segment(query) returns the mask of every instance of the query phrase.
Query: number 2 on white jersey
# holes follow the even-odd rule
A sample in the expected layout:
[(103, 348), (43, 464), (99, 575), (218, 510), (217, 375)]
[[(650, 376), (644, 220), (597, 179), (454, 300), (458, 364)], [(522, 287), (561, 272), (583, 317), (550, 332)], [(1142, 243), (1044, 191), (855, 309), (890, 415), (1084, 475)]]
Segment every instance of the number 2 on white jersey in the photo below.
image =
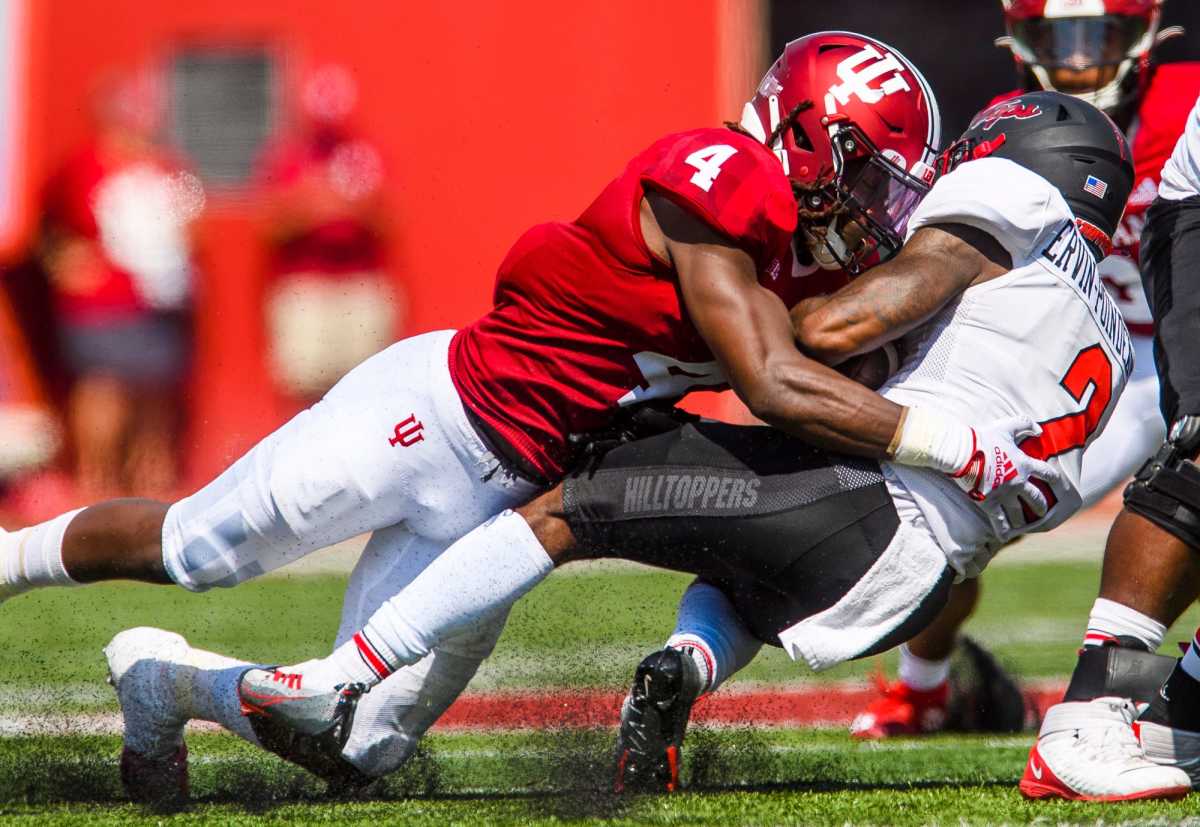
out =
[(1026, 453), (1039, 459), (1048, 459), (1084, 446), (1099, 426), (1112, 399), (1113, 366), (1100, 344), (1094, 344), (1079, 351), (1061, 381), (1061, 387), (1078, 403), (1082, 404), (1089, 388), (1093, 390), (1085, 406), (1079, 411), (1039, 423), (1042, 431), (1038, 436), (1024, 439), (1019, 446)]
[(700, 149), (692, 153), (685, 159), (685, 163), (695, 168), (697, 172), (692, 175), (690, 182), (706, 192), (710, 190), (715, 179), (720, 174), (722, 165), (737, 152), (736, 148), (723, 144), (717, 144)]

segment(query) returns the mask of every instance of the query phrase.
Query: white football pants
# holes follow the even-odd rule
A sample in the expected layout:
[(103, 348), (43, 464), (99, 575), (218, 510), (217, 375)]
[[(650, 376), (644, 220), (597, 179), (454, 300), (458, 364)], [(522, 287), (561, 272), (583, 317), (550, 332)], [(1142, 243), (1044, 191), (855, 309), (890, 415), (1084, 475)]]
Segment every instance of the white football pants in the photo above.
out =
[(269, 435), (206, 487), (170, 507), (163, 528), (164, 567), (175, 582), (191, 590), (229, 587), (297, 560), (311, 552), (358, 535), (403, 523), (411, 533), (437, 542), (450, 543), (500, 511), (524, 503), (536, 493), (536, 486), (508, 474), (471, 425), (449, 375), (447, 353), (453, 331), (438, 331), (400, 341), (362, 363), (336, 384), (322, 400)]
[[(406, 338), (372, 357), (348, 373), (322, 400), (264, 439), (209, 485), (169, 508), (163, 531), (164, 564), (173, 581), (193, 591), (232, 586), (294, 561), (315, 550), (367, 532), (374, 532), (349, 581), (336, 646), (356, 632), (383, 602), (398, 592), (449, 544), (496, 513), (530, 500), (538, 488), (508, 473), (473, 430), (450, 378), (447, 357), (452, 330)], [(463, 690), (500, 635), (506, 616), (500, 615), (491, 628), (446, 641), (423, 660), (396, 672), (362, 699), (345, 755), (363, 771), (376, 777), (395, 769), (412, 754), (421, 736)]]

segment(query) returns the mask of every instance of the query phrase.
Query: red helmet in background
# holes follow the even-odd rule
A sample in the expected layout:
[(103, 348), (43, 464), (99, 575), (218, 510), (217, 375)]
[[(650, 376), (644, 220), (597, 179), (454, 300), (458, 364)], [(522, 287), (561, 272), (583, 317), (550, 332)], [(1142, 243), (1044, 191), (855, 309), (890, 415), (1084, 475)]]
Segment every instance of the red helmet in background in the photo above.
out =
[(1113, 114), (1140, 96), (1149, 79), (1151, 54), (1157, 43), (1183, 32), (1178, 26), (1159, 31), (1163, 0), (1002, 0), (1008, 35), (997, 40), (997, 44), (1010, 48), (1019, 68), (1029, 73), (1023, 86), (1070, 94)]
[(755, 96), (745, 105), (740, 126), (775, 151), (793, 185), (799, 205), (800, 231), (813, 257), (824, 268), (844, 267), (853, 272), (891, 255), (900, 248), (909, 217), (933, 181), (933, 164), (940, 142), (940, 116), (935, 97), (920, 72), (898, 51), (872, 38), (847, 32), (820, 32), (790, 42), (760, 83)]

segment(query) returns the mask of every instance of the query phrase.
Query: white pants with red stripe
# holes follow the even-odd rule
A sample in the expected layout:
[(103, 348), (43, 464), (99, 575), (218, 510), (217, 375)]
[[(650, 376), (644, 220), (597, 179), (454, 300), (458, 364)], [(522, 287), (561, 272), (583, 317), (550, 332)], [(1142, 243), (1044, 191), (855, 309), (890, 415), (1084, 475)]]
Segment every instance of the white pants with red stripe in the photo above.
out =
[(453, 331), (438, 331), (402, 340), (355, 367), (318, 403), (273, 432), (206, 487), (170, 507), (163, 528), (163, 557), (167, 572), (180, 585), (195, 591), (234, 585), (297, 560), (311, 552), (361, 534), (400, 525), (419, 537), (448, 544), (496, 513), (529, 500), (536, 487), (506, 472), (471, 425), (449, 375), (447, 353)]
[[(294, 561), (315, 550), (367, 532), (374, 532), (348, 583), (337, 645), (354, 634), (383, 602), (399, 591), (449, 544), (496, 513), (528, 501), (536, 492), (535, 486), (507, 473), (471, 426), (449, 375), (447, 357), (452, 330), (407, 338), (372, 357), (347, 374), (321, 401), (264, 439), (209, 485), (169, 508), (163, 531), (164, 564), (174, 581), (193, 591), (232, 586)], [(411, 754), (422, 735), (463, 690), (500, 635), (506, 618), (499, 616), (491, 628), (446, 641), (422, 661), (399, 670), (362, 699), (345, 755), (365, 772), (376, 777), (398, 768)]]

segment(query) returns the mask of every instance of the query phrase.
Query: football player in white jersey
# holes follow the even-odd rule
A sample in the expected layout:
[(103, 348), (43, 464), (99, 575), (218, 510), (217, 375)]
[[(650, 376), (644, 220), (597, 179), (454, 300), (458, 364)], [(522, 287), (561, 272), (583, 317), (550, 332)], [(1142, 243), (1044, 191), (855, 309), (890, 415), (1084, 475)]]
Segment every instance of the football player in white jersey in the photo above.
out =
[[(888, 460), (863, 460), (826, 453), (772, 429), (702, 423), (617, 447), (528, 506), (504, 513), (463, 537), (379, 609), (352, 640), (329, 657), (284, 669), (246, 669), (237, 690), (264, 744), (336, 755), (359, 694), (403, 665), (421, 660), (443, 637), (473, 629), (507, 608), (558, 563), (608, 554), (697, 573), (701, 578), (691, 591), (721, 606), (718, 628), (686, 628), (686, 613), (673, 645), (643, 661), (623, 715), (621, 781), (676, 784), (682, 728), (697, 694), (711, 690), (768, 641), (818, 669), (888, 648), (914, 634), (938, 612), (955, 577), (976, 576), (998, 547), (1025, 532), (1057, 526), (1079, 507), (1083, 449), (1105, 424), (1132, 366), (1132, 346), (1120, 315), (1098, 279), (1096, 265), (1118, 221), (1133, 178), (1127, 143), (1107, 117), (1089, 105), (1055, 93), (1037, 93), (983, 114), (945, 157), (946, 174), (914, 216), (905, 250), (838, 293), (803, 309), (799, 339), (819, 358), (833, 364), (896, 339), (908, 355), (881, 394), (900, 404), (918, 404), (898, 427)], [(1023, 452), (1047, 461), (1061, 483), (982, 507), (979, 495), (941, 472), (909, 473), (910, 453), (941, 452), (950, 433), (942, 423), (966, 413), (1029, 422)], [(979, 477), (996, 480), (1011, 474), (1007, 458), (978, 452)], [(496, 576), (489, 587), (462, 588), (465, 573), (481, 569), (522, 572), (520, 578)]]
[[(1022, 90), (1051, 89), (1071, 94), (1104, 110), (1129, 138), (1135, 166), (1135, 185), (1113, 243), (1113, 251), (1099, 264), (1100, 274), (1121, 311), (1132, 336), (1136, 357), (1133, 372), (1108, 426), (1083, 466), (1083, 490), (1085, 510), (1128, 480), (1166, 436), (1166, 427), (1158, 412), (1159, 386), (1152, 353), (1153, 325), (1138, 269), (1139, 239), (1149, 206), (1156, 194), (1161, 172), (1184, 126), (1190, 104), (1200, 90), (1200, 62), (1157, 64), (1153, 51), (1159, 42), (1181, 33), (1178, 27), (1160, 28), (1162, 0), (1106, 0), (1088, 3), (1054, 0), (1004, 0), (1006, 35), (997, 42), (1011, 49)], [(898, 674), (850, 725), (855, 737), (878, 738), (934, 732), (948, 723), (950, 703), (950, 659), (962, 626), (976, 607), (983, 579), (966, 581), (954, 588), (946, 610), (923, 633), (899, 648)], [(1001, 677), (982, 689), (985, 697), (996, 700), (996, 710), (1015, 708), (1016, 716), (999, 714), (987, 725), (1000, 728), (1021, 727), (1020, 691)], [(1022, 93), (1014, 90), (994, 99), (995, 104)], [(977, 647), (967, 644), (966, 654), (980, 659)]]
[[(1116, 801), (1132, 798), (1172, 797), (1177, 791), (1143, 770), (1147, 761), (1173, 771), (1186, 770), (1193, 786), (1200, 781), (1200, 629), (1181, 660), (1156, 654), (1168, 627), (1200, 596), (1200, 400), (1200, 361), (1196, 358), (1200, 321), (1200, 100), (1196, 100), (1183, 134), (1163, 171), (1158, 197), (1149, 211), (1142, 239), (1142, 277), (1155, 322), (1155, 364), (1162, 387), (1161, 412), (1170, 429), (1166, 441), (1138, 472), (1125, 492), (1125, 506), (1112, 526), (1106, 546), (1100, 593), (1089, 617), (1084, 640), (1064, 701), (1048, 710), (1019, 786), (1027, 797)], [(1133, 726), (1139, 740), (1130, 741), (1129, 701), (1146, 707)]]

